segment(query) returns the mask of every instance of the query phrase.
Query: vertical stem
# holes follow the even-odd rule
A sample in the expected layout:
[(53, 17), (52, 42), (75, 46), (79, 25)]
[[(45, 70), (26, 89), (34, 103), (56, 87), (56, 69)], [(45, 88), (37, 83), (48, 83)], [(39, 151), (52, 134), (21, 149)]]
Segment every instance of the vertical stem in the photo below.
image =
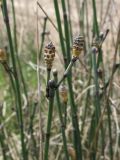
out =
[[(76, 154), (78, 159), (82, 160), (82, 156), (81, 139), (80, 134), (79, 125), (77, 117), (77, 110), (74, 100), (74, 95), (72, 87), (72, 76), (70, 76), (70, 73), (67, 77), (68, 85), (69, 89), (70, 103), (72, 115), (72, 124), (74, 129), (73, 133), (74, 137), (74, 143), (75, 149), (77, 154)], [(64, 17), (64, 22), (65, 32), (66, 40), (67, 54), (65, 51), (64, 41), (63, 36), (61, 24), (59, 9), (58, 5), (58, 1), (56, 0), (54, 0), (54, 4), (56, 15), (58, 27), (60, 40), (62, 50), (64, 58), (64, 61), (66, 58), (66, 54), (69, 62), (71, 58), (70, 53), (70, 43), (69, 34), (67, 18), (66, 11), (65, 2), (66, 1), (62, 0), (62, 5)], [(65, 63), (65, 68), (67, 68), (67, 65), (66, 60)]]
[(17, 36), (16, 21), (16, 17), (14, 5), (14, 0), (11, 0), (12, 6), (13, 17), (14, 29), (13, 31), (14, 35), (14, 46), (16, 54), (16, 58), (18, 63), (18, 66), (20, 74), (21, 79), (23, 86), (24, 92), (27, 99), (28, 102), (28, 99), (27, 90), (26, 86), (23, 74), (22, 69), (21, 63), (19, 59), (18, 52)]
[(71, 11), (70, 0), (67, 0), (68, 10), (69, 15), (68, 16), (69, 20), (68, 18), (69, 26), (70, 33), (71, 43), (73, 43), (73, 33), (72, 28), (71, 15)]
[(93, 13), (94, 17), (93, 15), (94, 21), (93, 19), (95, 26), (95, 31), (98, 38), (99, 36), (99, 30), (98, 26), (97, 17), (96, 4), (96, 0), (92, 0), (93, 8)]
[[(84, 132), (84, 127), (87, 113), (88, 105), (89, 105), (90, 91), (88, 90), (86, 94), (85, 103), (85, 108), (84, 106), (85, 109), (84, 110), (82, 123), (81, 130), (81, 134), (85, 133)], [(91, 82), (91, 75), (90, 73), (89, 82), (88, 80), (88, 85), (86, 86), (89, 86)]]
[[(97, 126), (99, 121), (99, 118), (101, 114), (100, 102), (99, 91), (98, 77), (97, 72), (96, 56), (96, 53), (97, 52), (93, 51), (92, 56), (92, 60), (94, 73), (94, 77), (95, 89), (95, 102), (94, 100), (95, 108), (95, 123), (96, 125), (94, 126)], [(102, 151), (104, 155), (104, 135), (103, 128), (101, 125), (101, 131), (102, 145)], [(95, 141), (99, 141), (98, 140), (98, 134), (97, 137)], [(96, 145), (95, 149), (96, 147), (95, 151), (96, 153), (97, 147)], [(97, 142), (95, 143), (97, 146)]]
[(88, 48), (90, 48), (90, 42), (89, 29), (89, 19), (88, 8), (88, 4), (87, 0), (85, 0), (84, 4), (85, 2), (86, 15), (86, 23), (87, 31), (86, 32), (88, 40)]
[[(99, 91), (99, 86), (98, 79), (97, 70), (99, 66), (102, 62), (103, 65), (102, 51), (101, 49), (102, 48), (98, 49), (99, 54), (98, 55), (98, 59), (96, 59), (96, 52), (93, 52), (92, 56), (92, 60), (94, 72), (94, 76), (95, 90), (95, 103), (94, 101), (95, 105), (95, 113), (96, 121), (96, 125), (98, 125), (99, 118), (101, 114), (100, 102)], [(98, 39), (99, 37), (99, 28), (97, 18), (96, 4), (96, 0), (92, 0), (93, 10), (93, 33), (95, 33), (97, 37)], [(101, 135), (102, 143), (101, 141), (102, 145), (102, 153), (104, 156), (104, 132), (102, 124), (101, 127)], [(98, 134), (97, 136), (95, 141), (98, 141)], [(96, 150), (95, 153), (96, 155)], [(97, 143), (95, 144), (97, 145)], [(97, 148), (97, 146), (95, 147)]]
[(70, 37), (68, 23), (67, 11), (66, 10), (65, 0), (61, 0), (62, 4), (63, 15), (64, 19), (64, 29), (65, 33), (66, 45), (67, 56), (68, 62), (69, 63), (71, 59), (70, 48)]
[(77, 158), (78, 160), (82, 160), (82, 150), (81, 141), (81, 137), (80, 133), (78, 120), (77, 115), (77, 109), (74, 101), (74, 97), (72, 87), (72, 85), (70, 81), (68, 81), (69, 91), (70, 100), (72, 116), (72, 124), (74, 129), (73, 130), (74, 140), (74, 144), (76, 152)]
[(54, 96), (54, 88), (53, 90), (53, 97), (49, 97), (49, 107), (48, 114), (47, 127), (46, 138), (45, 145), (44, 156), (44, 160), (48, 160), (48, 152), (49, 148), (50, 134), (52, 119), (53, 110)]
[(33, 142), (34, 154), (34, 155), (36, 158), (37, 160), (39, 156), (39, 155), (37, 151), (37, 147), (35, 138), (33, 132), (34, 131), (33, 128), (33, 121), (35, 117), (36, 110), (38, 103), (34, 102), (33, 106), (32, 107), (32, 112), (30, 118), (30, 123), (28, 133), (30, 133), (32, 142)]
[[(61, 129), (63, 140), (64, 149), (66, 157), (65, 156), (66, 160), (69, 160), (69, 156), (67, 146), (67, 142), (65, 132), (65, 125), (63, 119), (61, 107), (62, 107), (61, 104), (59, 94), (58, 87), (56, 90), (56, 98), (58, 109), (60, 122), (61, 124)], [(56, 83), (57, 81), (57, 76), (58, 75), (54, 76), (55, 78)]]
[(51, 69), (47, 69), (47, 86), (48, 84), (48, 83), (50, 79), (50, 77)]
[(66, 58), (67, 58), (66, 55), (66, 51), (64, 43), (64, 42), (63, 38), (64, 40), (63, 35), (61, 23), (60, 14), (58, 5), (58, 1), (56, 0), (54, 0), (54, 6), (57, 20), (58, 27), (59, 35), (60, 42), (63, 56), (64, 57), (65, 67), (66, 68), (67, 67)]
[[(14, 82), (15, 79), (13, 73), (11, 73), (10, 69), (8, 70), (6, 70), (10, 79), (10, 80), (14, 94), (16, 101), (15, 99), (16, 112), (17, 116), (18, 124), (20, 123), (19, 120), (19, 111), (17, 105), (17, 100), (16, 91), (17, 93), (16, 89), (15, 80)], [(8, 69), (8, 64), (4, 64), (4, 68), (6, 65)]]
[(47, 78), (46, 91), (46, 96), (48, 99), (49, 95), (49, 90), (48, 83), (50, 79), (51, 69), (48, 69), (47, 67)]
[[(92, 0), (93, 8), (93, 16), (94, 14), (93, 19), (94, 17), (93, 21), (93, 25), (94, 26), (93, 29), (94, 27), (93, 32), (94, 33), (98, 36), (96, 37), (99, 38), (99, 28), (97, 18), (96, 4), (96, 0)], [(97, 61), (97, 69), (99, 67), (100, 63), (103, 63), (102, 51), (101, 48), (97, 51), (99, 51), (99, 53)]]
[(21, 141), (22, 155), (24, 160), (27, 160), (26, 147), (24, 140), (24, 129), (23, 122), (22, 107), (21, 99), (20, 86), (18, 76), (17, 70), (15, 57), (13, 45), (12, 39), (10, 26), (9, 21), (8, 13), (7, 9), (7, 5), (6, 0), (1, 1), (3, 2), (3, 13), (5, 20), (6, 27), (8, 36), (11, 56), (13, 67), (14, 74), (15, 80), (16, 89), (17, 93), (16, 91), (17, 101), (18, 103), (17, 104), (19, 112), (20, 131), (21, 137)]

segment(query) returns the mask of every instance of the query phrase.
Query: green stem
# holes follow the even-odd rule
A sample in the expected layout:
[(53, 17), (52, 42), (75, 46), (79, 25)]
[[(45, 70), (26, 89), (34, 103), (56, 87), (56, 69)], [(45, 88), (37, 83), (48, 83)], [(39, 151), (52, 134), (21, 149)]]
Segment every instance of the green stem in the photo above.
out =
[(72, 118), (73, 131), (74, 139), (74, 144), (76, 152), (77, 158), (78, 160), (82, 160), (82, 150), (81, 141), (81, 137), (80, 133), (78, 120), (77, 113), (77, 109), (74, 101), (74, 97), (73, 92), (72, 85), (70, 81), (68, 81), (69, 90), (70, 102), (71, 106)]
[[(85, 121), (86, 119), (87, 111), (89, 103), (90, 94), (90, 90), (88, 90), (86, 96), (85, 101), (85, 105), (84, 109), (85, 107), (84, 111), (82, 123), (81, 130), (81, 134), (85, 133), (84, 132)], [(89, 79), (87, 86), (89, 86), (91, 82), (91, 73)]]
[[(6, 71), (7, 72), (10, 79), (10, 80), (14, 94), (16, 100), (17, 100), (16, 91), (17, 93), (16, 88), (14, 75), (11, 71), (11, 70), (6, 62), (5, 64), (3, 64)], [(19, 111), (17, 105), (17, 101), (15, 101), (16, 106), (15, 104), (16, 108), (16, 112), (17, 116), (18, 124), (20, 123), (19, 120)]]
[[(94, 72), (94, 76), (95, 90), (95, 102), (94, 100), (95, 106), (95, 123), (96, 125), (94, 126), (97, 126), (99, 121), (99, 118), (101, 114), (100, 102), (99, 91), (98, 77), (97, 72), (96, 56), (96, 53), (94, 49), (92, 55), (93, 68)], [(104, 137), (103, 126), (101, 126), (101, 131), (102, 145), (102, 151), (104, 155)], [(97, 138), (95, 141), (97, 140), (98, 142), (98, 135), (96, 136)], [(97, 148), (96, 149), (97, 151)]]
[(75, 56), (74, 59), (73, 57), (65, 71), (63, 76), (59, 82), (58, 81), (57, 87), (61, 86), (60, 85), (63, 81), (68, 75), (71, 70), (71, 69), (73, 65), (77, 59)]
[[(93, 8), (93, 13), (94, 17), (93, 15), (94, 21), (93, 19), (94, 26), (93, 33), (96, 33), (98, 39), (99, 37), (99, 28), (97, 18), (96, 4), (96, 0), (92, 0)], [(99, 53), (97, 63), (97, 69), (99, 67), (100, 63), (103, 63), (102, 51), (100, 47), (99, 49)]]
[(47, 69), (47, 86), (48, 84), (48, 83), (50, 79), (51, 69)]
[(65, 65), (65, 69), (67, 67), (66, 58), (67, 58), (66, 55), (66, 49), (65, 48), (63, 35), (61, 23), (60, 14), (58, 5), (58, 1), (56, 0), (54, 0), (54, 6), (57, 20), (59, 35), (59, 37), (61, 46), (62, 52), (64, 59)]
[(50, 79), (51, 69), (47, 69), (47, 78), (46, 91), (46, 96), (48, 99), (49, 95), (49, 90), (48, 83)]
[(33, 121), (35, 117), (36, 110), (37, 106), (38, 103), (34, 102), (32, 109), (32, 113), (30, 117), (30, 124), (29, 128), (28, 133), (30, 132), (31, 137), (33, 144), (34, 151), (34, 155), (36, 158), (37, 160), (38, 156), (37, 147), (35, 138), (33, 134), (33, 130), (34, 132), (33, 127)]
[[(80, 160), (78, 159), (82, 160), (82, 156), (81, 139), (80, 134), (78, 121), (76, 111), (77, 113), (76, 106), (74, 100), (74, 96), (72, 86), (72, 76), (69, 76), (68, 74), (67, 78), (69, 90), (70, 100), (72, 116), (72, 123), (74, 130), (74, 144), (77, 155), (77, 159)], [(66, 13), (65, 2), (66, 1), (62, 0), (62, 6), (64, 17), (64, 21), (65, 35), (67, 39), (68, 40), (66, 40), (68, 44), (66, 44), (67, 49), (67, 53), (64, 51), (66, 51), (65, 49), (63, 35), (61, 24), (60, 14), (58, 5), (58, 1), (56, 0), (54, 0), (54, 5), (57, 21), (58, 28), (59, 32), (59, 36), (62, 50), (63, 55), (65, 64), (65, 70), (67, 67), (66, 56), (67, 54), (67, 56), (69, 63), (71, 58), (70, 53), (70, 43), (69, 34), (67, 18)], [(63, 79), (64, 81), (64, 78)], [(58, 83), (59, 85), (59, 82)]]
[(88, 1), (86, 0), (85, 0), (84, 4), (85, 3), (86, 17), (86, 29), (87, 27), (86, 35), (88, 40), (88, 44), (85, 44), (88, 45), (88, 48), (90, 48), (90, 42), (89, 29), (89, 20), (88, 7)]
[(21, 136), (21, 141), (22, 155), (24, 160), (27, 160), (26, 147), (24, 140), (25, 139), (24, 136), (24, 131), (23, 122), (22, 107), (21, 99), (20, 86), (18, 76), (17, 70), (15, 57), (13, 45), (12, 39), (10, 26), (9, 21), (8, 13), (7, 9), (7, 5), (6, 0), (1, 1), (3, 2), (3, 12), (5, 13), (3, 13), (5, 20), (6, 27), (8, 36), (11, 56), (13, 67), (14, 75), (15, 79), (16, 91), (17, 91), (16, 93), (18, 105), (19, 115), (20, 128)]
[[(76, 152), (76, 153), (78, 160), (82, 160), (82, 154), (81, 139), (80, 134), (79, 125), (77, 117), (77, 110), (74, 100), (74, 96), (72, 86), (71, 80), (69, 78), (68, 80), (69, 93), (70, 99), (71, 108), (72, 116), (72, 122), (74, 130), (73, 132), (74, 138), (74, 145)], [(65, 72), (64, 73), (64, 74), (61, 80), (58, 82), (57, 87), (59, 87), (63, 80), (67, 77), (70, 78), (68, 77), (68, 73), (70, 72), (73, 65), (77, 59), (77, 57), (73, 57), (73, 58), (67, 68)]]
[(68, 23), (67, 11), (66, 10), (65, 0), (61, 0), (63, 13), (64, 23), (64, 28), (65, 34), (66, 44), (67, 58), (68, 61), (66, 62), (69, 63), (71, 59), (70, 48), (70, 37)]
[[(58, 89), (56, 89), (56, 98), (58, 109), (60, 122), (61, 124), (61, 129), (63, 140), (64, 149), (66, 157), (64, 158), (67, 160), (69, 160), (69, 156), (67, 146), (67, 142), (65, 132), (65, 126), (62, 114), (61, 106), (62, 108), (60, 100), (59, 93)], [(56, 83), (57, 81), (57, 76), (58, 75), (54, 76)]]
[(97, 17), (96, 4), (96, 0), (92, 0), (93, 9), (93, 13), (94, 17), (93, 15), (95, 28), (95, 32), (97, 35), (98, 38), (99, 36), (99, 30), (98, 26)]
[(69, 15), (68, 16), (69, 20), (68, 18), (69, 23), (69, 27), (70, 33), (71, 43), (73, 43), (73, 33), (72, 28), (71, 15), (71, 9), (70, 0), (67, 0), (68, 10)]
[(45, 145), (44, 156), (44, 160), (48, 160), (48, 154), (49, 148), (50, 134), (51, 129), (52, 117), (53, 111), (54, 97), (54, 88), (49, 88), (50, 92), (48, 92), (52, 95), (49, 95), (49, 107), (48, 114), (47, 127), (46, 138)]
[(20, 74), (21, 79), (23, 86), (24, 92), (27, 99), (27, 103), (28, 101), (28, 99), (27, 90), (24, 78), (22, 70), (21, 62), (20, 62), (18, 54), (18, 50), (17, 37), (16, 23), (16, 17), (14, 5), (14, 0), (11, 0), (12, 6), (13, 17), (14, 29), (13, 34), (14, 32), (14, 46), (15, 44), (14, 48), (15, 46), (16, 57), (18, 64), (18, 66)]

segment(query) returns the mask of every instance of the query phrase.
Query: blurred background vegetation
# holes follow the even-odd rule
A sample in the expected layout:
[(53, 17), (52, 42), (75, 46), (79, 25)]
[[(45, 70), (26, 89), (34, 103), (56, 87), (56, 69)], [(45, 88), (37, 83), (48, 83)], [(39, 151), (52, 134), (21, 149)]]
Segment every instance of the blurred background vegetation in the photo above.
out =
[[(63, 0), (59, 1), (45, 0), (34, 1), (26, 0), (2, 0), (0, 14), (0, 48), (5, 50), (7, 56), (7, 60), (4, 64), (0, 54), (0, 142), (0, 160), (13, 160), (26, 159), (35, 160), (42, 159), (47, 160), (40, 155), (45, 152), (44, 147), (49, 105), (49, 101), (46, 97), (47, 74), (46, 65), (44, 61), (44, 48), (51, 40), (56, 48), (56, 53), (52, 69), (57, 69), (58, 73), (58, 78), (60, 80), (65, 70), (65, 62), (70, 63), (72, 55), (72, 49), (74, 38), (80, 35), (84, 36), (85, 44), (84, 51), (80, 54), (79, 58), (73, 66), (70, 80), (65, 80), (64, 83), (68, 92), (68, 101), (66, 106), (61, 100), (61, 111), (64, 118), (65, 106), (67, 111), (67, 124), (65, 129), (69, 159), (76, 160), (82, 159), (99, 160), (120, 160), (120, 120), (119, 116), (120, 112), (120, 17), (120, 0)], [(61, 131), (61, 124), (59, 119), (58, 100), (54, 100), (49, 153), (49, 160), (66, 160), (65, 149), (63, 143)], [(76, 106), (82, 148), (80, 154), (83, 154), (81, 159), (77, 153), (73, 144), (73, 135), (74, 127), (72, 121), (71, 105)], [(105, 35), (108, 30), (110, 31), (105, 38), (102, 46), (98, 47), (100, 38)], [(94, 45), (99, 51), (92, 57), (93, 52), (92, 48)], [(14, 58), (12, 58), (10, 41), (12, 42), (14, 53)], [(71, 100), (71, 92), (70, 85), (72, 88), (74, 103)], [(15, 72), (14, 59), (16, 64), (17, 78)], [(11, 39), (8, 32), (10, 26)], [(8, 66), (8, 71), (5, 66), (6, 62)], [(59, 8), (60, 18), (59, 20), (58, 8)], [(9, 26), (8, 23), (7, 14), (9, 17)], [(54, 78), (51, 72), (51, 79)], [(20, 128), (23, 123), (23, 130)], [(14, 86), (19, 88), (14, 90)], [(20, 97), (21, 104), (18, 103)], [(4, 9), (6, 4), (7, 10)], [(62, 32), (59, 31), (61, 26)]]

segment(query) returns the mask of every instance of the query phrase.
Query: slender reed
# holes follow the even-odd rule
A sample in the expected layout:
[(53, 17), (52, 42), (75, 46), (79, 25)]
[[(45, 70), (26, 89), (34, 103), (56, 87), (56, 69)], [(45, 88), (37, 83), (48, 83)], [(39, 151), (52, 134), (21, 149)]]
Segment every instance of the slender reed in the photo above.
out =
[[(88, 107), (89, 103), (88, 105), (90, 96), (90, 91), (88, 90), (86, 94), (85, 103), (85, 108), (84, 106), (85, 109), (84, 110), (82, 123), (81, 130), (81, 134), (84, 134), (85, 121), (87, 117), (86, 118)], [(91, 73), (90, 75), (87, 86), (89, 86), (91, 82)]]
[[(77, 116), (77, 112), (76, 107), (74, 101), (72, 87), (71, 83), (68, 81), (69, 87), (70, 87), (69, 90), (71, 94), (70, 93), (70, 98), (71, 102), (70, 100), (71, 105), (72, 117), (72, 121), (74, 129), (73, 132), (74, 130), (74, 144), (76, 152), (77, 158), (81, 160), (82, 160), (82, 155), (81, 140), (79, 128)], [(68, 74), (76, 60), (78, 59), (77, 57), (73, 57), (65, 72), (64, 73), (63, 77), (61, 79), (56, 86), (57, 87), (59, 87), (62, 82), (68, 75)]]
[[(64, 17), (65, 19), (64, 18), (64, 23), (65, 35), (68, 41), (68, 44), (66, 44), (66, 50), (65, 48), (64, 42), (63, 39), (63, 34), (61, 24), (60, 14), (58, 5), (58, 1), (54, 0), (54, 5), (57, 21), (58, 26), (59, 34), (60, 41), (63, 55), (65, 64), (65, 68), (67, 68), (68, 61), (69, 63), (71, 58), (70, 51), (70, 40), (69, 35), (68, 24), (66, 12), (65, 2), (66, 1), (62, 0), (62, 5)], [(73, 133), (74, 137), (74, 144), (77, 155), (78, 160), (79, 159), (82, 159), (82, 153), (81, 144), (81, 140), (79, 126), (77, 116), (77, 110), (74, 100), (74, 95), (72, 87), (72, 81), (71, 76), (67, 76), (68, 85), (69, 89), (70, 103), (72, 115), (72, 124), (74, 129)], [(66, 51), (68, 52), (66, 54), (65, 50)], [(67, 61), (66, 63), (66, 59), (67, 57)], [(70, 72), (69, 75), (71, 74)], [(59, 82), (58, 83), (59, 85)]]
[(59, 34), (59, 36), (61, 47), (64, 60), (65, 69), (66, 67), (67, 69), (67, 63), (66, 59), (67, 61), (67, 56), (65, 46), (63, 39), (63, 35), (61, 23), (60, 14), (57, 0), (54, 0), (54, 5), (55, 11), (57, 22)]
[(53, 108), (54, 101), (55, 87), (55, 81), (54, 80), (50, 80), (48, 83), (49, 93), (49, 106), (48, 115), (47, 126), (46, 139), (45, 143), (44, 156), (44, 160), (48, 160), (48, 156), (49, 146), (50, 136), (51, 124), (52, 120)]
[(14, 0), (11, 0), (12, 6), (13, 17), (13, 21), (14, 31), (13, 29), (14, 37), (14, 47), (16, 55), (16, 58), (18, 63), (18, 67), (20, 75), (20, 76), (22, 83), (24, 92), (27, 99), (27, 104), (28, 102), (28, 100), (27, 89), (23, 74), (22, 70), (22, 66), (19, 58), (18, 51), (17, 35), (16, 20), (16, 16), (14, 4)]
[(73, 65), (77, 59), (77, 57), (73, 57), (65, 71), (63, 76), (59, 82), (58, 80), (57, 87), (59, 87), (60, 85), (63, 81), (68, 75), (71, 70)]
[(55, 86), (55, 81), (53, 80), (49, 80), (50, 78), (51, 69), (52, 67), (55, 55), (55, 47), (52, 43), (51, 41), (47, 46), (45, 46), (44, 54), (44, 58), (47, 68), (47, 77), (46, 92), (46, 97), (48, 98), (49, 102), (48, 118), (47, 123), (47, 127), (46, 138), (45, 143), (44, 156), (44, 160), (48, 160), (49, 143), (50, 139), (50, 135), (51, 127), (52, 120), (53, 108), (54, 102)]
[[(65, 132), (65, 126), (62, 114), (62, 107), (61, 109), (62, 106), (60, 101), (59, 92), (57, 88), (56, 90), (56, 98), (58, 109), (60, 122), (61, 124), (61, 129), (63, 141), (64, 150), (65, 152), (65, 156), (66, 160), (69, 160), (69, 156), (68, 152), (67, 143)], [(57, 74), (57, 71), (54, 71), (53, 73), (56, 84), (58, 80)]]
[(68, 16), (69, 27), (70, 35), (71, 43), (73, 43), (73, 32), (72, 27), (71, 14), (71, 7), (70, 0), (67, 0), (67, 4), (68, 12), (69, 13)]
[(3, 7), (3, 14), (4, 18), (7, 31), (9, 42), (11, 56), (13, 67), (14, 74), (15, 80), (16, 90), (17, 102), (18, 102), (17, 104), (19, 112), (20, 131), (21, 137), (21, 141), (22, 155), (24, 160), (27, 160), (27, 155), (25, 142), (24, 139), (25, 141), (24, 134), (23, 118), (22, 111), (22, 105), (21, 98), (20, 85), (18, 77), (18, 72), (17, 70), (15, 57), (13, 45), (12, 39), (10, 26), (9, 21), (8, 13), (7, 9), (7, 5), (6, 0), (4, 0), (2, 1)]
[[(61, 0), (63, 13), (64, 23), (65, 39), (66, 39), (66, 51), (67, 59), (67, 63), (69, 63), (71, 59), (70, 46), (70, 36), (69, 29), (68, 20), (66, 6), (65, 0)], [(71, 71), (70, 74), (71, 76)]]
[[(96, 53), (96, 48), (93, 47), (92, 50), (93, 48), (92, 53), (93, 51), (92, 56), (92, 60), (94, 73), (94, 77), (95, 89), (95, 97), (94, 101), (95, 109), (95, 125), (96, 127), (99, 121), (99, 118), (101, 114), (100, 102), (99, 91), (98, 77), (97, 72), (96, 56), (97, 51)], [(102, 145), (102, 151), (104, 155), (104, 135), (103, 126), (101, 126), (101, 131)], [(97, 138), (95, 144), (96, 144), (94, 148), (95, 149), (93, 155), (94, 159), (96, 156), (96, 152), (98, 140)], [(98, 139), (98, 134), (97, 137)]]
[(33, 144), (34, 151), (34, 155), (32, 156), (36, 157), (37, 160), (39, 156), (39, 155), (37, 151), (37, 146), (34, 134), (33, 133), (34, 131), (33, 126), (33, 122), (35, 118), (36, 109), (38, 104), (37, 102), (34, 102), (32, 106), (32, 112), (30, 116), (30, 122), (29, 126), (28, 133), (30, 133), (32, 142)]

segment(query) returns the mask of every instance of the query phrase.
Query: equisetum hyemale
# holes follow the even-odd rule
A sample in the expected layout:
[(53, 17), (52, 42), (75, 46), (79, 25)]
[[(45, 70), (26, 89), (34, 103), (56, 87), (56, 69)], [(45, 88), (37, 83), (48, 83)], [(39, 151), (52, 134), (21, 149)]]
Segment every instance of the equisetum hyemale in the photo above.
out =
[(55, 55), (55, 47), (51, 41), (46, 47), (45, 45), (44, 54), (44, 58), (47, 68), (47, 69), (51, 69), (52, 67)]
[(73, 57), (79, 57), (79, 56), (84, 49), (85, 41), (83, 36), (79, 36), (74, 39), (73, 44), (72, 53)]

